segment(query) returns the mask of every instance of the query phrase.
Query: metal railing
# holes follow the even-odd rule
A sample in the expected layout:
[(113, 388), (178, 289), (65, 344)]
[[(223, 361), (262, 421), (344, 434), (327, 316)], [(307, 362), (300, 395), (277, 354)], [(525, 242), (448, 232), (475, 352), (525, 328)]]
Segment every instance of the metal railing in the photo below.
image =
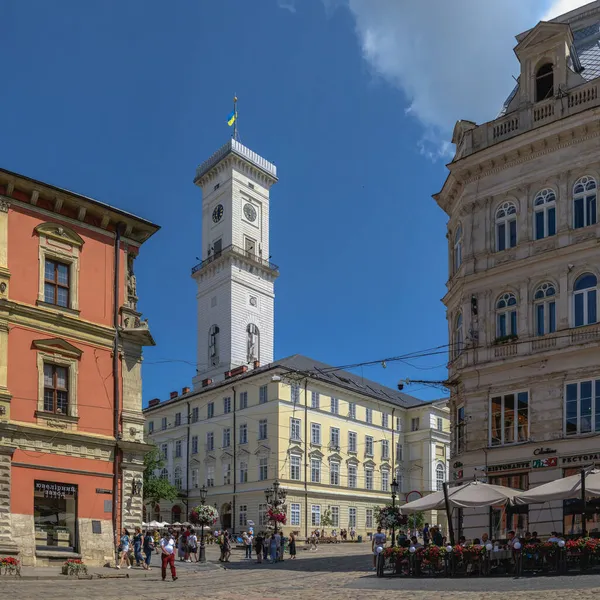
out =
[(192, 268), (192, 275), (196, 273), (208, 265), (222, 257), (233, 255), (250, 261), (264, 268), (275, 272), (279, 272), (279, 267), (273, 263), (259, 256), (253, 251), (245, 250), (242, 248), (232, 244), (219, 251), (212, 254), (204, 260)]

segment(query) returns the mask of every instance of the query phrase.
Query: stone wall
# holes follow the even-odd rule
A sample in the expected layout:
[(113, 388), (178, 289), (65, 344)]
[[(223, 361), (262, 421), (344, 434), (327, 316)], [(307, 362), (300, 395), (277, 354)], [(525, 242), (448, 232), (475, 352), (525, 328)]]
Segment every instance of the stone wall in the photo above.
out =
[(115, 544), (112, 524), (112, 520), (100, 520), (101, 530), (101, 534), (92, 533), (92, 519), (83, 518), (78, 520), (79, 540), (79, 546), (83, 561), (89, 566), (97, 567), (107, 565), (109, 562), (113, 567), (115, 563)]
[(17, 514), (12, 513), (10, 517), (11, 525), (12, 537), (19, 551), (19, 558), (23, 566), (35, 566), (35, 536), (34, 519), (33, 515)]

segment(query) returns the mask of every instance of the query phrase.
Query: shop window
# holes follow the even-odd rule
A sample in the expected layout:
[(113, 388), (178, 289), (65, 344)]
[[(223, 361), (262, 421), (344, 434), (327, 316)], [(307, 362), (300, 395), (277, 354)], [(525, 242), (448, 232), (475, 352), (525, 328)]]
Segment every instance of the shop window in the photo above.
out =
[[(529, 524), (528, 505), (520, 505), (518, 506), (508, 506), (504, 507), (496, 506), (490, 508), (491, 513), (492, 535), (492, 539), (502, 538), (506, 538), (509, 530), (523, 532), (529, 530)], [(529, 489), (529, 473), (517, 473), (515, 474), (489, 478), (489, 483), (495, 485), (499, 485), (525, 491)]]
[(34, 481), (34, 519), (36, 548), (43, 550), (51, 550), (56, 549), (67, 552), (75, 552), (77, 548), (77, 485), (40, 481)]
[[(566, 535), (582, 535), (582, 504), (580, 498), (563, 500), (563, 533)], [(589, 498), (586, 502), (586, 531), (596, 534), (600, 531), (600, 499), (596, 498)], [(580, 475), (581, 471), (581, 467), (577, 468), (564, 469), (563, 473), (563, 477), (568, 477), (574, 475)]]

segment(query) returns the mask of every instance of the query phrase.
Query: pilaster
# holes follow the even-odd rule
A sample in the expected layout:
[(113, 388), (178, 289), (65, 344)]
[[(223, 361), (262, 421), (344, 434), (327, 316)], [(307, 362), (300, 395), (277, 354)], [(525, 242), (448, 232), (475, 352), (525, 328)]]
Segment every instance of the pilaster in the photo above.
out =
[(133, 442), (120, 442), (119, 445), (123, 451), (123, 459), (121, 465), (121, 526), (133, 531), (135, 527), (141, 527), (143, 519), (143, 488), (144, 456), (150, 447), (146, 444), (141, 444)]
[(10, 203), (9, 201), (0, 197), (0, 299), (4, 298), (8, 298), (8, 288), (10, 276), (10, 273), (8, 269), (8, 222)]
[(19, 553), (17, 546), (13, 540), (11, 526), (11, 459), (16, 447), (8, 446), (0, 446), (0, 556), (15, 555)]

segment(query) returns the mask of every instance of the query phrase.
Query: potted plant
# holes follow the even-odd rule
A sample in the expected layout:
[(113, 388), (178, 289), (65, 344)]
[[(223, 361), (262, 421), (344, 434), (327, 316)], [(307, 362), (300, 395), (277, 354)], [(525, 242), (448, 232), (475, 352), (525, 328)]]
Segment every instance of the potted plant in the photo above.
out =
[(78, 559), (68, 559), (63, 563), (62, 570), (62, 575), (72, 576), (87, 575), (87, 567), (82, 560)]

